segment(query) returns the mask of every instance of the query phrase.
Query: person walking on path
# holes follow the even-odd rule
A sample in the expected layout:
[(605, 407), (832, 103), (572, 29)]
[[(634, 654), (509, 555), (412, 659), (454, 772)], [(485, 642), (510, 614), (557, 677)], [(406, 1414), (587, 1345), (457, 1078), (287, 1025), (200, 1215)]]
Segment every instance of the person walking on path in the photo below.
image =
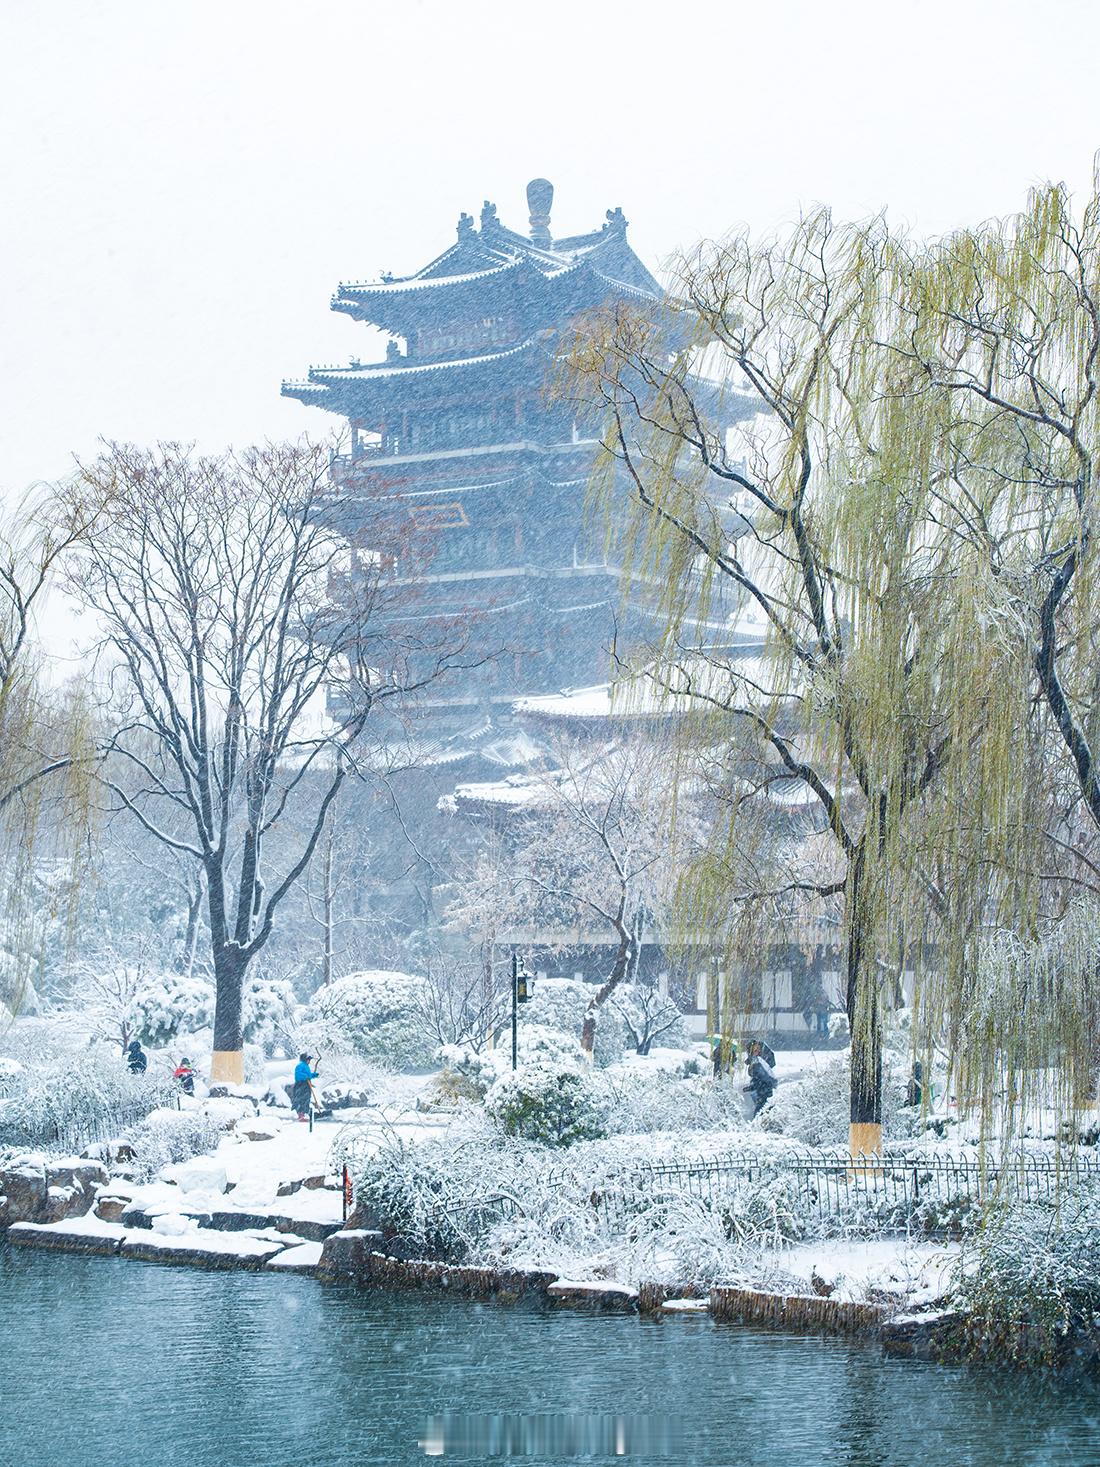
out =
[(757, 1116), (773, 1095), (778, 1083), (777, 1075), (774, 1068), (774, 1054), (769, 1050), (770, 1062), (763, 1052), (764, 1046), (757, 1040), (750, 1045), (748, 1063), (750, 1082), (744, 1089), (752, 1093), (754, 1102), (753, 1119)]
[(312, 1102), (312, 1090), (311, 1081), (319, 1077), (319, 1072), (312, 1068), (310, 1055), (302, 1053), (294, 1071), (292, 1098), (292, 1105), (298, 1116), (299, 1121), (308, 1121), (310, 1106)]
[(128, 1045), (126, 1060), (130, 1072), (135, 1075), (145, 1074), (147, 1069), (147, 1057), (142, 1049), (139, 1041), (135, 1039)]

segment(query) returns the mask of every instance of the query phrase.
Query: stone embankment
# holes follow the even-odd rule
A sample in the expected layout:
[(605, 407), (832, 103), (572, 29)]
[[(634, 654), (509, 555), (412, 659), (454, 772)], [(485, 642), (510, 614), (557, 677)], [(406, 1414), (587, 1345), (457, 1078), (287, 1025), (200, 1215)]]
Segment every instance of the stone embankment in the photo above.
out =
[(92, 1206), (99, 1188), (109, 1181), (109, 1172), (101, 1162), (85, 1158), (50, 1158), (37, 1154), (29, 1154), (11, 1162), (0, 1170), (0, 1231), (22, 1222), (50, 1224), (85, 1215)]
[[(247, 1119), (230, 1129), (232, 1144), (229, 1156), (200, 1158), (164, 1168), (155, 1183), (134, 1182), (132, 1149), (117, 1143), (81, 1157), (61, 1158), (43, 1153), (25, 1153), (0, 1164), (0, 1232), (12, 1245), (217, 1268), (276, 1268), (312, 1272), (320, 1259), (323, 1241), (343, 1225), (339, 1180), (321, 1173), (304, 1175), (297, 1135), (291, 1150), (300, 1160), (288, 1166), (289, 1176), (279, 1181), (285, 1156), (262, 1157), (263, 1145), (280, 1146), (280, 1129)], [(227, 1162), (239, 1180), (228, 1180)], [(264, 1180), (257, 1193), (256, 1174)]]

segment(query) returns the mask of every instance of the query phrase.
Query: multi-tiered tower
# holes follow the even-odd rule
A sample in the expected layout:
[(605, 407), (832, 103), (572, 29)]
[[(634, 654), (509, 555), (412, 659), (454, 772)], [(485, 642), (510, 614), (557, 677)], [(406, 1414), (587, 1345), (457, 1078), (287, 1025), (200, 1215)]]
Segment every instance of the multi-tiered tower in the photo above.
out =
[(661, 290), (628, 244), (622, 210), (611, 209), (598, 232), (554, 240), (549, 229), (553, 186), (541, 178), (528, 185), (530, 236), (508, 230), (486, 202), (477, 228), (469, 214), (460, 216), (455, 244), (412, 276), (339, 286), (331, 308), (390, 333), (385, 361), (310, 369), (307, 381), (283, 383), (283, 393), (348, 419), (351, 452), (333, 461), (333, 481), (362, 513), (360, 535), (400, 541), (392, 577), (415, 592), (417, 616), (446, 626), (460, 624), (489, 658), (433, 691), (435, 711), (452, 713), (456, 726), (473, 712), (505, 711), (516, 697), (607, 680), (608, 650), (621, 599), (618, 569), (605, 552), (603, 532), (585, 525), (584, 502), (595, 451), (594, 427), (577, 423), (567, 405), (550, 402), (546, 390), (561, 329), (578, 315), (614, 301), (658, 302)]

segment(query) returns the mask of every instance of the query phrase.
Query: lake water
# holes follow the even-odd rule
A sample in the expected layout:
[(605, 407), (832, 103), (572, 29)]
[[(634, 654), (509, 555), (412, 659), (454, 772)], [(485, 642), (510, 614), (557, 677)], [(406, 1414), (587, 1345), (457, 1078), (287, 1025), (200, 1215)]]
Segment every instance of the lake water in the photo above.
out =
[[(764, 1467), (914, 1467), (925, 1462), (998, 1466), (1100, 1464), (1100, 1388), (1097, 1383), (987, 1368), (957, 1369), (883, 1360), (877, 1348), (714, 1325), (706, 1317), (649, 1320), (489, 1305), (408, 1294), (383, 1296), (297, 1277), (213, 1272), (0, 1248), (0, 1463), (15, 1467), (336, 1467), (425, 1462), (424, 1442), (439, 1455), (441, 1432), (460, 1444), (508, 1440), (532, 1447), (527, 1463), (617, 1460), (576, 1454), (614, 1434), (629, 1447), (649, 1438), (644, 1460)], [(461, 1446), (443, 1460), (491, 1461), (489, 1446)]]

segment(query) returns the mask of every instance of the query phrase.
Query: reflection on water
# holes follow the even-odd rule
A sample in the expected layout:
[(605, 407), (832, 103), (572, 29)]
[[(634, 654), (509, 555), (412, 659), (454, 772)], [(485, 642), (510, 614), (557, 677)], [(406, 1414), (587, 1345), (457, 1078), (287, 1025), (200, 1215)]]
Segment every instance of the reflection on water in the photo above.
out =
[[(1100, 1463), (1100, 1389), (1093, 1383), (987, 1369), (959, 1370), (883, 1360), (875, 1348), (712, 1325), (705, 1316), (647, 1321), (492, 1306), (413, 1295), (380, 1296), (292, 1277), (192, 1270), (0, 1249), (0, 1462), (26, 1467), (288, 1467), (423, 1463), (434, 1423), (464, 1421), (467, 1440), (443, 1460), (489, 1460), (469, 1422), (497, 1422), (498, 1440), (512, 1440), (524, 1419), (541, 1421), (581, 1413), (578, 1427), (559, 1438), (568, 1456), (528, 1432), (527, 1445), (551, 1454), (522, 1456), (526, 1463), (582, 1460), (587, 1421), (648, 1421), (656, 1434), (651, 1460), (762, 1467), (789, 1460), (796, 1467), (911, 1467), (924, 1461), (988, 1467), (1038, 1463), (1069, 1467)], [(626, 1444), (645, 1454), (638, 1434)]]

